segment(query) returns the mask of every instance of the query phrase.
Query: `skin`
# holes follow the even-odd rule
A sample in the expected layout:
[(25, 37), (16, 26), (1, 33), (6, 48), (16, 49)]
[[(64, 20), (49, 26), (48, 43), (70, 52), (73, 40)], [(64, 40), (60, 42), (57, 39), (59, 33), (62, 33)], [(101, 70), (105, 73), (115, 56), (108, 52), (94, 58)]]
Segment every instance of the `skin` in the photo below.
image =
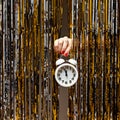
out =
[(69, 56), (68, 55), (70, 51), (73, 47), (73, 40), (72, 39), (65, 36), (66, 37), (62, 37), (60, 38), (55, 40), (54, 43), (54, 48), (55, 52), (62, 54), (65, 56)]

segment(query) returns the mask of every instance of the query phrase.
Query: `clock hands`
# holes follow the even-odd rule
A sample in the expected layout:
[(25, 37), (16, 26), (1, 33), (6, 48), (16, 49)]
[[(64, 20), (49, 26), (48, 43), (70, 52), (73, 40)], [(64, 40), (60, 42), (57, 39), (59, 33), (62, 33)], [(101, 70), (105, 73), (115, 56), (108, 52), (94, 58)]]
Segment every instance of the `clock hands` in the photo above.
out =
[(68, 71), (64, 69), (65, 73), (66, 78), (68, 76), (67, 72)]

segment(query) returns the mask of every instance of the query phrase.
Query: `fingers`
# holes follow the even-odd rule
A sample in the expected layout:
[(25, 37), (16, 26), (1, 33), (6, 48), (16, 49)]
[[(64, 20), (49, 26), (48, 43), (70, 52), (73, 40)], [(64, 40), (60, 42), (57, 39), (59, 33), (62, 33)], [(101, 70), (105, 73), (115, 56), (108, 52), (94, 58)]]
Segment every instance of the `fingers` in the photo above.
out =
[(54, 48), (55, 52), (61, 53), (62, 54), (66, 56), (68, 56), (69, 53), (72, 48), (73, 40), (67, 37), (62, 37), (62, 38), (55, 40), (54, 44)]
[(67, 48), (70, 46), (69, 43), (69, 38), (68, 37), (64, 37), (63, 40), (63, 44), (61, 49), (61, 53), (64, 54), (65, 53)]
[(73, 42), (73, 40), (69, 38), (68, 41), (68, 45), (65, 50), (64, 55), (67, 56), (68, 56), (69, 53), (72, 48)]
[(55, 52), (61, 53), (60, 52), (62, 48), (62, 43), (63, 45), (62, 40), (60, 42), (60, 39), (56, 39), (58, 40), (55, 40), (54, 44), (54, 48)]

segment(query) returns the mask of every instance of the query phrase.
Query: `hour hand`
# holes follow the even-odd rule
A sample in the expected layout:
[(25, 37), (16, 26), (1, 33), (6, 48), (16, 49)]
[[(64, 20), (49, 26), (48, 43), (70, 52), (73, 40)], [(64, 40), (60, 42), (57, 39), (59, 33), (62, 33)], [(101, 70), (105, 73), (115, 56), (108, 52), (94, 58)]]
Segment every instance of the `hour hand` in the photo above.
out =
[(65, 73), (66, 78), (68, 76), (67, 72), (68, 71), (64, 69)]

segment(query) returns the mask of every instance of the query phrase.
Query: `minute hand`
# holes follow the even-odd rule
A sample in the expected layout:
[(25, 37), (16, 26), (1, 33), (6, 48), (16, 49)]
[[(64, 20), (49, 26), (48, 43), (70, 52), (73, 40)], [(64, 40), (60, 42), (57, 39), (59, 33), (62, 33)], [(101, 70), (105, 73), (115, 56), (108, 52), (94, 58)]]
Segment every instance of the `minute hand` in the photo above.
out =
[(68, 71), (64, 69), (65, 73), (66, 78), (68, 76), (67, 72)]

